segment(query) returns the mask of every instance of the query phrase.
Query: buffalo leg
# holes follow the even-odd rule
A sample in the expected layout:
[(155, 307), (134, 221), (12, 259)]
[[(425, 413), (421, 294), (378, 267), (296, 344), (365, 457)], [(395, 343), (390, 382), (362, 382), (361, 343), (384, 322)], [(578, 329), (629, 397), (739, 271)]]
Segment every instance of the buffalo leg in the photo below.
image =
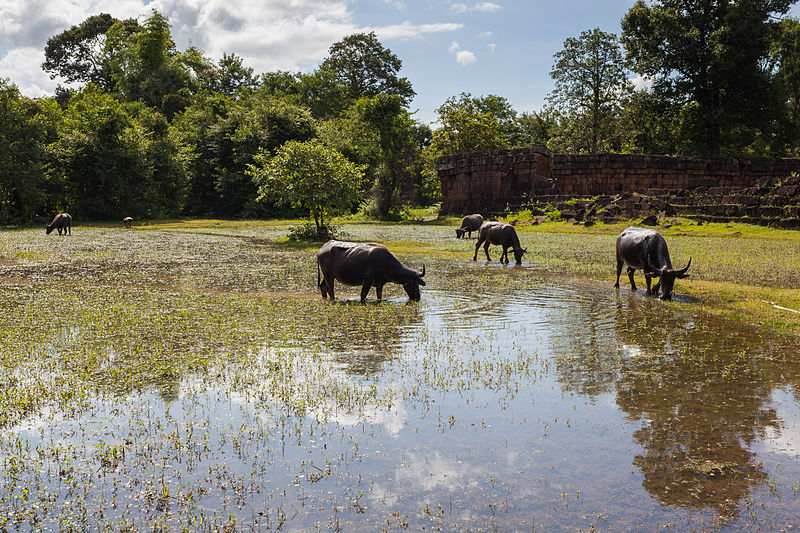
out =
[(649, 273), (645, 272), (645, 278), (647, 287), (646, 292), (648, 296), (652, 294), (651, 289), (651, 280), (652, 276)]
[(361, 302), (363, 303), (366, 301), (371, 285), (370, 283), (366, 283), (362, 286), (361, 295)]
[(323, 283), (325, 284), (328, 294), (333, 301), (335, 299), (334, 288), (334, 280), (333, 276), (329, 276), (325, 275)]
[(619, 281), (623, 265), (623, 261), (619, 258), (617, 258), (616, 280), (616, 282), (614, 286), (615, 288), (619, 288)]
[(628, 267), (627, 272), (630, 282), (631, 286), (631, 290), (636, 291), (637, 289), (636, 284), (635, 286), (634, 275), (635, 269), (631, 267)]
[(488, 249), (490, 245), (489, 241), (487, 240), (484, 245), (484, 249), (486, 257), (487, 257), (487, 261), (491, 261), (490, 257), (488, 253)]
[(652, 293), (655, 295), (658, 295), (661, 285), (661, 281), (659, 277), (659, 281), (654, 285), (652, 289)]
[(473, 261), (475, 261), (477, 258), (477, 254), (480, 247), (483, 242), (483, 241), (479, 235), (479, 237), (475, 247), (475, 252), (473, 257)]
[(376, 289), (377, 300), (382, 300), (382, 294), (383, 286), (377, 286)]

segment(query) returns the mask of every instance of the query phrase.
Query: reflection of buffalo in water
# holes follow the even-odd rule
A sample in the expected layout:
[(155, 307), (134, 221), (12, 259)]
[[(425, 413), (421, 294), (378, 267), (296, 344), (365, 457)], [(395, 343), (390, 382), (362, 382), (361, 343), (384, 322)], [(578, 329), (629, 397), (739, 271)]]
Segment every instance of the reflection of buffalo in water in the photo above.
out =
[[(619, 279), (624, 261), (629, 265), (627, 271), (630, 281), (632, 290), (636, 290), (633, 274), (636, 269), (640, 269), (644, 271), (648, 295), (652, 294), (657, 295), (660, 287), (664, 289), (661, 299), (670, 300), (675, 279), (688, 277), (686, 273), (691, 262), (691, 258), (684, 269), (675, 271), (672, 267), (665, 240), (656, 230), (642, 228), (628, 227), (617, 237), (616, 244), (617, 274), (615, 287), (619, 288)], [(651, 277), (660, 277), (660, 281), (654, 286), (651, 293)]]
[[(382, 300), (382, 289), (385, 284), (391, 282), (401, 284), (411, 300), (420, 300), (420, 286), (424, 286), (425, 266), (421, 272), (406, 267), (383, 245), (371, 243), (354, 243), (331, 240), (325, 243), (317, 252), (318, 272), (318, 285), (324, 298), (334, 299), (334, 280), (353, 286), (362, 286), (361, 301), (365, 301), (371, 287), (375, 287), (378, 300)], [(319, 270), (325, 278), (320, 283)]]
[(509, 262), (507, 253), (509, 248), (513, 248), (515, 259), (517, 264), (521, 263), (522, 254), (526, 253), (526, 249), (521, 248), (519, 239), (514, 228), (511, 224), (495, 221), (487, 221), (480, 228), (479, 237), (475, 249), (473, 260), (477, 260), (478, 250), (483, 243), (487, 261), (491, 261), (488, 252), (488, 248), (490, 244), (502, 246), (503, 251), (500, 261), (507, 263)]
[(457, 238), (461, 238), (466, 233), (468, 234), (468, 238), (471, 238), (471, 233), (474, 231), (478, 231), (483, 223), (484, 219), (480, 214), (473, 214), (463, 217), (462, 219), (460, 227), (455, 230), (456, 232)]
[(46, 234), (50, 234), (54, 228), (58, 230), (59, 235), (62, 235), (62, 231), (63, 229), (64, 235), (69, 234), (71, 235), (71, 231), (72, 217), (67, 213), (60, 213), (54, 217), (50, 224), (46, 224)]

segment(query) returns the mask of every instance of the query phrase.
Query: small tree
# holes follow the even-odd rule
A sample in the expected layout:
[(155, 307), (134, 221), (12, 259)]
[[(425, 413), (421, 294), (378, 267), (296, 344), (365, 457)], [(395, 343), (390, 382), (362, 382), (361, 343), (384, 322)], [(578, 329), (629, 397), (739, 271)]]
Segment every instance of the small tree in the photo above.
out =
[(258, 185), (259, 201), (269, 201), (279, 205), (305, 209), (313, 217), (318, 235), (326, 235), (325, 219), (347, 211), (360, 200), (358, 185), (362, 177), (363, 167), (350, 162), (339, 152), (316, 141), (301, 142), (289, 141), (279, 148), (272, 158), (268, 152), (262, 151), (255, 156), (255, 164), (248, 165), (247, 172)]

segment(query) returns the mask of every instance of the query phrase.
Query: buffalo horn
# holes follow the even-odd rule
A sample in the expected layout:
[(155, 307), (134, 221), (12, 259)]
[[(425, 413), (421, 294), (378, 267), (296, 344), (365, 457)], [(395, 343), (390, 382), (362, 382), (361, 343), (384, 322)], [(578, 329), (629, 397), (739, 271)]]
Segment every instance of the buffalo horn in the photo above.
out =
[(424, 277), (425, 275), (425, 266), (423, 263), (423, 267), (422, 270), (420, 274), (420, 277)]
[(691, 263), (691, 257), (685, 268), (677, 272), (678, 277), (679, 276), (684, 276), (687, 271)]

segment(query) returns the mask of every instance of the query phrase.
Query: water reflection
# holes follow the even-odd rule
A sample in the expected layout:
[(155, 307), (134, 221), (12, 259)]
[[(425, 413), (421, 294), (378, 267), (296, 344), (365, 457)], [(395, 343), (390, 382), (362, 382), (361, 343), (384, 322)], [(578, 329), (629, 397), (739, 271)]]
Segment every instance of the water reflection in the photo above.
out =
[[(769, 477), (754, 449), (757, 442), (779, 432), (780, 422), (776, 414), (772, 393), (788, 376), (797, 375), (798, 363), (786, 360), (787, 340), (772, 338), (747, 325), (716, 319), (684, 303), (667, 304), (636, 294), (619, 291), (611, 301), (599, 298), (591, 303), (574, 307), (575, 319), (565, 326), (563, 334), (570, 356), (560, 358), (558, 371), (565, 388), (593, 396), (608, 392), (615, 393), (617, 406), (640, 426), (632, 435), (642, 449), (632, 461), (643, 474), (643, 487), (665, 505), (697, 509), (711, 509), (724, 521), (735, 520), (739, 506), (753, 489)], [(610, 321), (603, 305), (611, 308)]]

